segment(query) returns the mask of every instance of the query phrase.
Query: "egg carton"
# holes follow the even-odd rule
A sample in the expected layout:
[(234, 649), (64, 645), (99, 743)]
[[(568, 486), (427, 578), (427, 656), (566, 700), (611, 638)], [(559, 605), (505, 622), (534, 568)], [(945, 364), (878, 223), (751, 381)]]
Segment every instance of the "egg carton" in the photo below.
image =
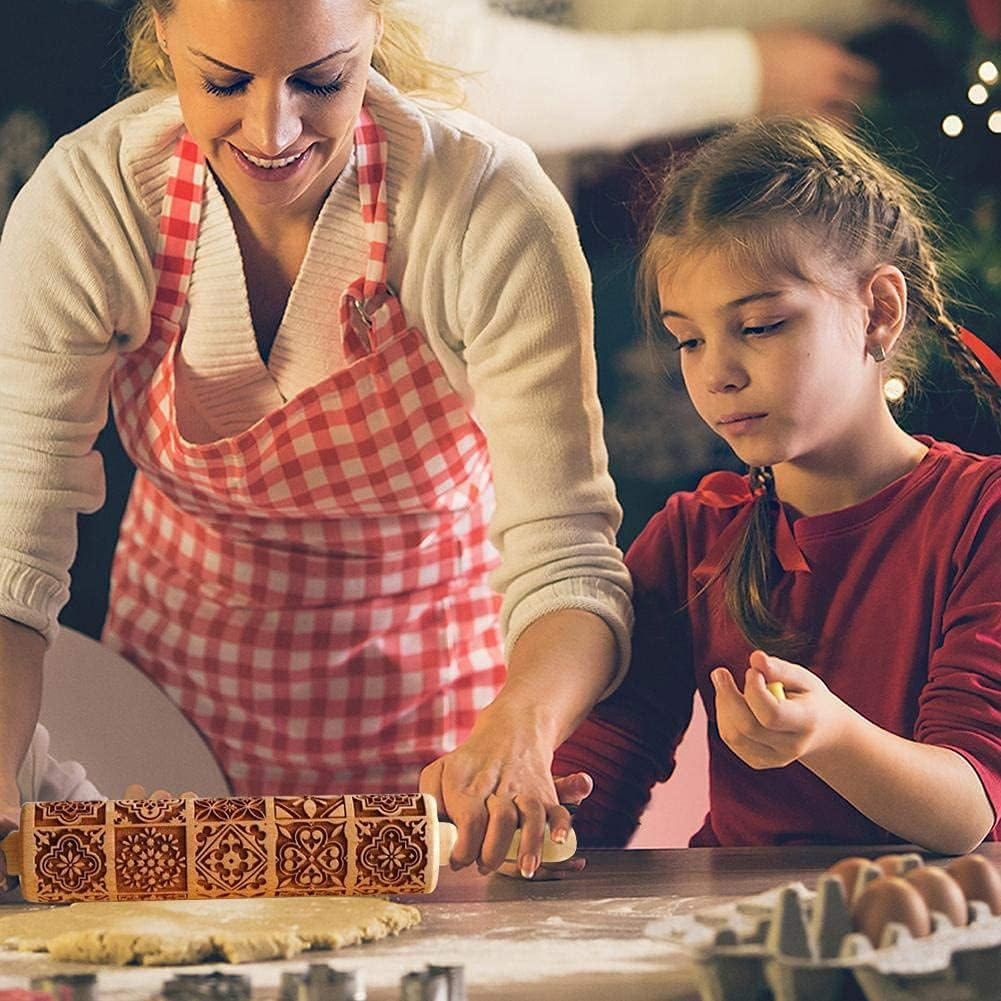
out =
[[(842, 881), (837, 876), (822, 876), (814, 892), (795, 882), (724, 906), (707, 909), (651, 927), (651, 934), (661, 934), (690, 951), (695, 962), (701, 1001), (849, 1001), (1001, 1001), (1001, 917), (994, 917), (984, 901), (968, 900), (968, 926), (954, 927), (944, 915), (932, 910), (932, 934), (915, 939), (902, 923), (887, 922), (877, 947), (854, 929)], [(904, 863), (901, 871), (921, 862)]]

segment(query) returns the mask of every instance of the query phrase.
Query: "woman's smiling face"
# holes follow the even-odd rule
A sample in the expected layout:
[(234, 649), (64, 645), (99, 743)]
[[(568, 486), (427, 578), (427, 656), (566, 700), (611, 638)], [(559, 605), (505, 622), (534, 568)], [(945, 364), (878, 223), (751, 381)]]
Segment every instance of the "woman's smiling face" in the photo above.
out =
[(222, 187), (245, 212), (275, 209), (294, 214), (317, 214), (325, 194), (351, 156), (354, 125), (364, 97), (369, 64), (381, 31), (381, 20), (365, 0), (176, 0), (170, 15), (156, 22), (173, 69), (185, 125), (205, 155)]

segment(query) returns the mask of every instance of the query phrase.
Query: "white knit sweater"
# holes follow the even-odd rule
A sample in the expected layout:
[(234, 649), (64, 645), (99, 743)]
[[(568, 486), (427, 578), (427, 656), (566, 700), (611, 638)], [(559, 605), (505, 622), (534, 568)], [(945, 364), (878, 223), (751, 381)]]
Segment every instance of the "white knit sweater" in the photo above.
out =
[(486, 0), (420, 0), (426, 34), (433, 56), (470, 74), (466, 82), (469, 108), (547, 156), (598, 150), (617, 151), (644, 142), (730, 124), (757, 111), (762, 67), (749, 30), (783, 23), (840, 39), (885, 20), (888, 6), (877, 0), (631, 0), (570, 0), (566, 26), (543, 23), (492, 9)]
[[(624, 669), (631, 621), (630, 581), (613, 538), (621, 516), (608, 470), (596, 384), (589, 277), (569, 210), (526, 147), (463, 112), (433, 112), (403, 98), (373, 71), (366, 101), (387, 134), (390, 235), (389, 276), (410, 322), (425, 332), (453, 387), (466, 401), (488, 439), (498, 500), (490, 532), (503, 560), (492, 582), (505, 595), (502, 618), (509, 649), (525, 626), (552, 609), (583, 608), (602, 616), (616, 635)], [(75, 550), (75, 515), (99, 508), (103, 497), (102, 467), (92, 444), (106, 417), (110, 373), (117, 355), (141, 345), (148, 334), (154, 283), (152, 261), (168, 163), (181, 123), (176, 96), (160, 92), (135, 95), (57, 143), (15, 201), (0, 244), (0, 613), (52, 636)], [(318, 221), (266, 367), (257, 351), (235, 233), (223, 198), (213, 182), (207, 191), (197, 249), (183, 351), (196, 412), (190, 417), (217, 438), (239, 432), (338, 365), (337, 306), (342, 289), (365, 270), (366, 246), (352, 161), (332, 190)]]

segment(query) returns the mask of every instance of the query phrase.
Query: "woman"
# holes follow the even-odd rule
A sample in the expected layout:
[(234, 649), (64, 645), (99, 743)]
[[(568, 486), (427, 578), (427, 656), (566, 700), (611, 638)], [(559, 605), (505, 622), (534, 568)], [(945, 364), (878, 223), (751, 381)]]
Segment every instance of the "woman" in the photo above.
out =
[(411, 27), (387, 0), (143, 0), (133, 17), (130, 69), (139, 92), (56, 145), (15, 203), (3, 237), (0, 273), (2, 416), (0, 594), (0, 802), (9, 816), (16, 804), (14, 777), (37, 720), (42, 654), (65, 596), (76, 514), (101, 504), (101, 470), (92, 448), (110, 394), (120, 434), (138, 469), (116, 554), (105, 639), (161, 685), (203, 733), (237, 793), (396, 790), (422, 783), (461, 828), (452, 864), (497, 868), (516, 824), (523, 828), (520, 871), (533, 875), (546, 822), (558, 838), (570, 825), (548, 775), (552, 751), (615, 680), (628, 659), (629, 579), (613, 541), (620, 514), (607, 472), (595, 386), (588, 279), (569, 213), (524, 147), (469, 117), (416, 104), (397, 87), (429, 90), (436, 69), (421, 56)]

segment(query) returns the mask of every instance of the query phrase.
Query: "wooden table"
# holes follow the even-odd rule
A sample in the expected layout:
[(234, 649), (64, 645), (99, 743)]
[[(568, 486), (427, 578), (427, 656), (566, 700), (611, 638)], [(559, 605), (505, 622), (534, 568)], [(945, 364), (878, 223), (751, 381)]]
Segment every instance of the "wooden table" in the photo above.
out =
[[(455, 873), (443, 869), (439, 888), (432, 896), (398, 898), (420, 906), (423, 924), (395, 939), (333, 953), (310, 953), (292, 960), (223, 968), (251, 976), (256, 998), (273, 999), (282, 972), (320, 960), (364, 972), (370, 1001), (397, 1001), (399, 976), (430, 963), (465, 965), (470, 1001), (693, 1001), (698, 997), (686, 957), (671, 944), (646, 932), (655, 921), (801, 879), (809, 887), (833, 861), (850, 854), (874, 856), (901, 848), (811, 847), (745, 849), (685, 849), (588, 852), (588, 869), (578, 877), (557, 882), (531, 882), (494, 877), (483, 879), (473, 869)], [(95, 967), (55, 963), (38, 954), (0, 953), (0, 986), (24, 986), (27, 977), (44, 973), (98, 971), (101, 1001), (138, 1001), (153, 997), (175, 970)], [(977, 850), (1001, 866), (1001, 843)], [(186, 967), (186, 972), (205, 971), (218, 967)]]

